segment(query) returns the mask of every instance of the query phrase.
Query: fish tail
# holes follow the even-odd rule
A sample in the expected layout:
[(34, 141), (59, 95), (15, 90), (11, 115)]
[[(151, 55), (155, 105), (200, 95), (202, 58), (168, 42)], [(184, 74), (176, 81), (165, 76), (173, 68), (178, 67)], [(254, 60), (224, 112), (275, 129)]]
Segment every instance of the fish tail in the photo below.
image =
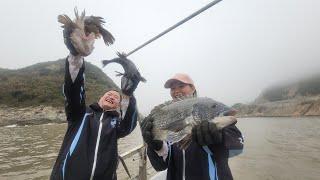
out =
[(116, 53), (119, 58), (126, 59), (126, 55), (127, 57), (126, 53), (122, 52), (117, 51), (119, 52)]
[(81, 18), (80, 16), (81, 20), (84, 20), (85, 16), (85, 8), (81, 14)]
[(116, 71), (115, 72), (117, 73), (116, 76), (122, 76), (126, 74)]
[(102, 60), (103, 67), (104, 67), (109, 64), (116, 61), (112, 60)]
[(145, 82), (146, 82), (146, 79), (145, 78), (141, 76), (140, 79), (140, 81)]

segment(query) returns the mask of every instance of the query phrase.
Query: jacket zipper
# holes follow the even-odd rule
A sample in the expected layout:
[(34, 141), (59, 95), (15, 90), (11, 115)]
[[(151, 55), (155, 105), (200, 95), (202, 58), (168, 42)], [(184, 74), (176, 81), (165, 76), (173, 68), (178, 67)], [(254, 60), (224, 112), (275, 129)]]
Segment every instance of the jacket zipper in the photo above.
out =
[(104, 112), (103, 112), (100, 118), (99, 123), (99, 127), (97, 139), (96, 144), (95, 150), (94, 159), (92, 170), (90, 180), (93, 180), (94, 175), (96, 167), (97, 157), (99, 146), (100, 142), (100, 138), (102, 129), (103, 122), (102, 121), (104, 114)]

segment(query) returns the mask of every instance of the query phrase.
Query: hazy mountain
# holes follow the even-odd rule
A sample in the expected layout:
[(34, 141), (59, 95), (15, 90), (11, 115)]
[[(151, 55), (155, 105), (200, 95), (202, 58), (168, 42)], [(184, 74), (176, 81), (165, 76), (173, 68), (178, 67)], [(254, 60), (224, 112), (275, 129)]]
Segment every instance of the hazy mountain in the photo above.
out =
[(255, 103), (270, 102), (284, 100), (293, 99), (297, 97), (306, 96), (313, 96), (320, 95), (320, 74), (315, 76), (303, 79), (292, 83), (286, 84), (279, 84), (265, 89), (255, 101)]
[(307, 78), (292, 83), (286, 84), (281, 84), (270, 87), (266, 89), (257, 97), (253, 103), (247, 104), (235, 104), (233, 107), (239, 111), (238, 115), (241, 116), (320, 116), (320, 75)]

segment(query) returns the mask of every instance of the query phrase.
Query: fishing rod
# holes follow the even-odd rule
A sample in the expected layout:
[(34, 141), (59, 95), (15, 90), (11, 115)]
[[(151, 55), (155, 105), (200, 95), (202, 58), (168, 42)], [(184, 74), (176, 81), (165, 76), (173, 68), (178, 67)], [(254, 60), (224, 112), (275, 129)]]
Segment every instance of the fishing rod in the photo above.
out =
[(145, 46), (149, 44), (162, 36), (179, 26), (196, 16), (206, 10), (223, 0), (214, 0), (214, 1), (208, 4), (202, 8), (195, 12), (190, 15), (177, 23), (174, 25), (170, 27), (156, 36), (149, 40), (143, 44), (139, 46), (135, 49), (126, 54), (126, 58), (127, 57), (135, 52), (139, 50)]

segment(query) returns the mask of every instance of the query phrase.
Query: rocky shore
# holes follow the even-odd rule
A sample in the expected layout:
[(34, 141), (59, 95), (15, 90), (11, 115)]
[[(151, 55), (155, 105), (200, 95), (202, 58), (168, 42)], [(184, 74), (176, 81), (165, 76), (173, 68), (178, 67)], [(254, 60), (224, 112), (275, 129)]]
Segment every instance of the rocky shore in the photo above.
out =
[(48, 106), (27, 107), (23, 108), (12, 107), (4, 106), (0, 106), (0, 126), (16, 125), (20, 126), (29, 125), (35, 125), (51, 123), (62, 123), (66, 122), (66, 116), (65, 118), (64, 108), (59, 108)]
[(320, 116), (320, 96), (313, 96), (311, 97), (297, 97), (293, 99), (278, 101), (260, 103), (244, 104), (237, 104), (233, 106), (234, 108), (238, 110), (238, 112), (237, 116), (240, 117), (265, 117), (298, 116)]

